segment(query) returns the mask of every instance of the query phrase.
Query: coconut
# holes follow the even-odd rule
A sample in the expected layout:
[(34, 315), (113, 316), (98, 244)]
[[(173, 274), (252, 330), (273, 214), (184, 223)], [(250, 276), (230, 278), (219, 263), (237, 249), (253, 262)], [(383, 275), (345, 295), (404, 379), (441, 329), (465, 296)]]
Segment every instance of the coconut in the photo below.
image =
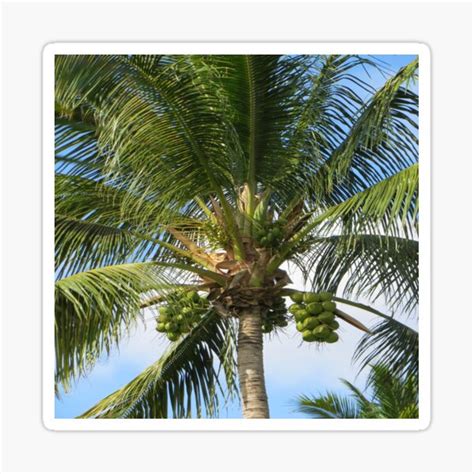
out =
[(262, 326), (262, 332), (264, 333), (268, 333), (272, 331), (273, 327), (272, 325), (268, 323), (264, 323)]
[(332, 321), (326, 324), (333, 330), (337, 330), (338, 329), (340, 325), (339, 324), (335, 319), (334, 321)]
[(319, 299), (315, 293), (305, 293), (304, 296), (304, 302), (308, 304), (309, 303), (313, 303), (318, 302)]
[(303, 321), (298, 321), (296, 325), (296, 329), (300, 332), (302, 332), (304, 329), (304, 325)]
[(160, 315), (165, 316), (169, 315), (170, 314), (170, 310), (169, 306), (161, 306), (159, 309), (159, 311)]
[(302, 336), (305, 341), (308, 338), (313, 338), (313, 334), (311, 330), (305, 330), (302, 332)]
[(299, 304), (296, 303), (291, 305), (290, 306), (288, 309), (289, 312), (294, 315), (300, 310), (304, 310), (306, 306)]
[(334, 321), (335, 316), (334, 313), (328, 311), (324, 311), (324, 312), (318, 315), (317, 318), (323, 323), (329, 323), (333, 321)]
[(329, 292), (320, 292), (319, 295), (320, 300), (323, 301), (328, 301), (332, 300), (333, 296), (333, 294)]
[(314, 302), (316, 303), (311, 303), (307, 305), (307, 309), (310, 314), (315, 315), (316, 315), (322, 312), (323, 310), (323, 306), (319, 303), (318, 303)]
[(167, 336), (169, 340), (173, 342), (178, 340), (179, 336), (177, 333), (171, 332), (167, 332)]
[(326, 338), (330, 333), (331, 332), (328, 326), (324, 325), (320, 325), (313, 329), (313, 335), (314, 335), (322, 339)]
[(310, 330), (315, 328), (320, 324), (319, 320), (315, 317), (309, 317), (304, 320), (304, 328)]
[(165, 323), (159, 322), (156, 326), (156, 330), (159, 332), (166, 332), (166, 330)]
[(295, 319), (297, 322), (302, 321), (307, 318), (311, 316), (310, 315), (307, 310), (299, 310), (295, 315)]
[(333, 343), (337, 342), (339, 338), (338, 334), (334, 332), (330, 332), (328, 336), (325, 338), (325, 342), (329, 343)]
[(304, 299), (304, 296), (302, 292), (295, 292), (290, 295), (291, 300), (296, 303), (302, 303)]
[(160, 315), (158, 318), (158, 322), (163, 323), (163, 324), (169, 322), (170, 320), (170, 316), (168, 315)]
[(278, 240), (280, 240), (282, 237), (282, 232), (278, 227), (274, 227), (271, 231), (272, 238)]
[(334, 312), (336, 308), (336, 303), (335, 303), (331, 301), (323, 301), (322, 305), (323, 309), (327, 311)]

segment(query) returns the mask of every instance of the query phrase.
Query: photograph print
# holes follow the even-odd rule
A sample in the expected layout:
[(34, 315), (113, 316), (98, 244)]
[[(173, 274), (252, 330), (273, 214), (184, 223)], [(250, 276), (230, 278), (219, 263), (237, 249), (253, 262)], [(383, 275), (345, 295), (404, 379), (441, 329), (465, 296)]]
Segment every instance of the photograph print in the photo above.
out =
[(55, 420), (68, 420), (73, 425), (87, 419), (90, 427), (104, 419), (120, 420), (126, 430), (127, 419), (154, 420), (153, 429), (171, 426), (164, 419), (200, 420), (207, 429), (225, 418), (246, 427), (247, 420), (292, 420), (293, 427), (336, 429), (341, 419), (351, 420), (351, 429), (390, 426), (403, 429), (405, 420), (420, 420), (420, 372), (429, 370), (419, 357), (419, 321), (429, 320), (429, 312), (419, 311), (420, 275), (419, 249), (420, 75), (420, 54), (399, 54), (387, 47), (387, 54), (328, 52), (308, 54), (275, 54), (217, 52), (160, 54), (160, 44), (153, 44), (149, 53), (133, 53), (133, 45), (121, 52), (91, 54), (59, 45), (49, 53), (54, 76), (46, 99), (55, 123), (44, 131), (55, 144), (44, 163), (54, 160), (54, 229), (50, 229), (54, 245), (51, 308), (45, 308), (45, 392)]

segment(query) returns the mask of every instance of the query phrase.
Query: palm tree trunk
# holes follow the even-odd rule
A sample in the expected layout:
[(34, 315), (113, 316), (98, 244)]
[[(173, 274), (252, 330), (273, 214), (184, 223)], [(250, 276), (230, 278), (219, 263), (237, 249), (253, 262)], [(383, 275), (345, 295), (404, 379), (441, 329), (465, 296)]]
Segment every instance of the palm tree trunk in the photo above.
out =
[(262, 334), (260, 309), (257, 307), (243, 311), (239, 315), (239, 330), (238, 339), (237, 356), (240, 390), (241, 394), (243, 413), (244, 418), (269, 418), (269, 412), (268, 401), (265, 386), (263, 362), (263, 336)]

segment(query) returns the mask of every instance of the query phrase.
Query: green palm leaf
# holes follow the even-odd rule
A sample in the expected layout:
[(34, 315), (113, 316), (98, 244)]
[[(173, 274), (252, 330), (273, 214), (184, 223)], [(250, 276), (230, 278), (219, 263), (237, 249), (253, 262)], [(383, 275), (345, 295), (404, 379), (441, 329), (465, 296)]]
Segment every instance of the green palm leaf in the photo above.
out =
[(371, 327), (371, 333), (363, 336), (358, 345), (354, 353), (354, 361), (359, 363), (361, 370), (368, 365), (377, 364), (383, 365), (389, 369), (393, 375), (404, 377), (418, 377), (419, 355), (419, 349), (418, 332), (393, 317), (387, 318)]
[(413, 310), (418, 303), (418, 242), (413, 240), (400, 237), (364, 234), (347, 234), (311, 239), (312, 248), (309, 256), (304, 261), (313, 288), (317, 290), (326, 288), (334, 292), (341, 290), (348, 297), (356, 297), (361, 295), (373, 302), (382, 297), (388, 306), (395, 312), (398, 308), (408, 312)]
[(103, 352), (108, 354), (113, 346), (118, 344), (122, 338), (137, 322), (140, 312), (140, 306), (143, 297), (167, 286), (163, 275), (158, 275), (154, 263), (139, 263), (137, 264), (127, 264), (101, 268), (73, 275), (56, 282), (55, 299), (55, 320), (56, 380), (68, 389), (71, 380), (88, 372)]
[(301, 395), (298, 397), (296, 402), (298, 411), (314, 418), (325, 418), (329, 419), (342, 418), (358, 418), (360, 412), (359, 408), (352, 398), (341, 396), (335, 393), (328, 392), (324, 395), (319, 397)]
[(218, 366), (223, 368), (227, 385), (227, 396), (235, 394), (236, 366), (234, 348), (235, 335), (231, 322), (218, 317), (214, 313), (210, 313), (189, 333), (171, 345), (161, 358), (125, 386), (107, 397), (81, 415), (82, 418), (168, 418), (170, 410), (174, 417), (184, 418), (190, 417), (194, 411), (200, 418), (203, 408), (207, 416), (217, 416), (219, 406), (219, 394), (225, 394), (220, 386)]

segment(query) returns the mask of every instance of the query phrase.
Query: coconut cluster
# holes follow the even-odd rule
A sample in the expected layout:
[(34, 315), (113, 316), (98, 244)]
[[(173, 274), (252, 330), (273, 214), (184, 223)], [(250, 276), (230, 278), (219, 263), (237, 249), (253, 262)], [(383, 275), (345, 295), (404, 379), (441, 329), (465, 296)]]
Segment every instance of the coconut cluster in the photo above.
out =
[(206, 298), (201, 296), (195, 291), (190, 291), (186, 292), (175, 292), (167, 295), (164, 303), (159, 309), (159, 315), (157, 319), (156, 331), (164, 333), (170, 341), (176, 341), (180, 336), (189, 332), (200, 320), (203, 314), (208, 309), (209, 303)]
[(287, 311), (285, 300), (283, 297), (279, 297), (274, 300), (274, 306), (265, 313), (262, 318), (262, 333), (269, 333), (278, 327), (285, 327), (289, 324), (286, 317)]
[(339, 327), (339, 323), (335, 319), (336, 302), (332, 301), (333, 296), (330, 292), (310, 293), (295, 292), (290, 297), (295, 303), (289, 307), (289, 312), (294, 315), (297, 329), (302, 335), (304, 342), (320, 342), (333, 343), (337, 342), (339, 338), (336, 331)]
[(256, 235), (256, 239), (259, 246), (265, 248), (272, 248), (276, 247), (280, 244), (283, 239), (284, 235), (284, 227), (286, 223), (285, 221), (280, 219), (281, 220), (276, 221), (257, 231)]

